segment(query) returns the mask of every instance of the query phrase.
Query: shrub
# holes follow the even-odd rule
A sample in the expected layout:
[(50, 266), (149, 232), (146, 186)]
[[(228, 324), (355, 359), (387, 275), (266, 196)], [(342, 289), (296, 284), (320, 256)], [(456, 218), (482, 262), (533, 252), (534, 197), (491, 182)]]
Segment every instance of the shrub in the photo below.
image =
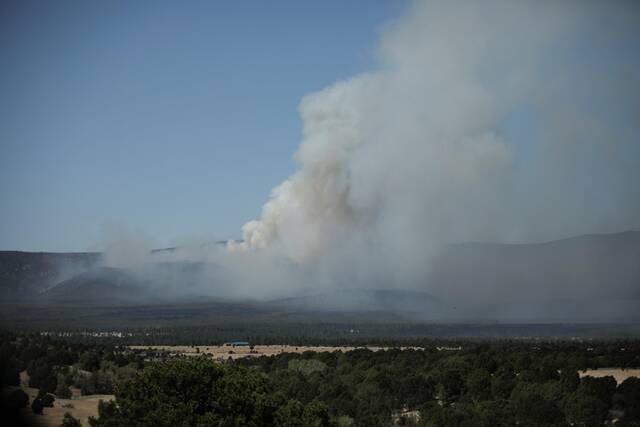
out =
[(65, 412), (64, 417), (60, 427), (81, 427), (81, 423), (70, 414), (71, 413)]
[(43, 412), (43, 408), (44, 406), (41, 399), (37, 398), (32, 402), (32, 403), (31, 407), (34, 414), (42, 414)]
[(37, 396), (37, 399), (39, 399), (44, 407), (53, 407), (53, 403), (55, 400), (55, 396), (42, 390), (40, 390)]
[(64, 379), (64, 377), (59, 376), (58, 379), (57, 386), (55, 390), (55, 394), (58, 398), (67, 399), (71, 398), (72, 393), (70, 389), (66, 383)]

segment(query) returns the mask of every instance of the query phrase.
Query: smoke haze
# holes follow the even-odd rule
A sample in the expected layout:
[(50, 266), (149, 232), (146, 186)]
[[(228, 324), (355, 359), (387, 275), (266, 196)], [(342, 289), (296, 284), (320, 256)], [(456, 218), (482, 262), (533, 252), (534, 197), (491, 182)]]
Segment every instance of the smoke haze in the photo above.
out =
[[(303, 97), (299, 108), (304, 127), (302, 142), (295, 156), (299, 170), (274, 189), (259, 218), (243, 226), (241, 240), (223, 245), (183, 244), (178, 251), (149, 254), (148, 245), (130, 244), (125, 236), (116, 240), (130, 249), (123, 251), (118, 244), (111, 244), (105, 260), (113, 266), (154, 262), (187, 262), (215, 264), (211, 290), (218, 295), (269, 297), (336, 288), (411, 288), (447, 295), (447, 287), (432, 280), (435, 261), (449, 245), (462, 242), (540, 242), (582, 234), (640, 229), (640, 128), (640, 45), (640, 4), (629, 2), (554, 2), (526, 1), (444, 2), (414, 2), (403, 16), (383, 28), (378, 48), (377, 68)], [(477, 283), (456, 283), (456, 297), (472, 299), (488, 290)], [(512, 293), (501, 289), (491, 303), (512, 297)], [(595, 261), (587, 258), (570, 266), (575, 269)], [(571, 282), (561, 295), (570, 294), (578, 284)], [(527, 294), (535, 300), (536, 290), (531, 288)]]

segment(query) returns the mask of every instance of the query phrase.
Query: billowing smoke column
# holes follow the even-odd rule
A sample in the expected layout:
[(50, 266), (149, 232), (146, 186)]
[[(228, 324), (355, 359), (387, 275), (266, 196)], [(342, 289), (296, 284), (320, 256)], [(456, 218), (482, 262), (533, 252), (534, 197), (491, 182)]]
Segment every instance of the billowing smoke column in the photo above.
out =
[(379, 66), (373, 71), (336, 84), (302, 99), (300, 111), (304, 125), (303, 141), (296, 155), (300, 169), (274, 190), (259, 219), (243, 225), (243, 242), (230, 244), (230, 250), (267, 250), (299, 265), (311, 265), (330, 281), (336, 276), (410, 284), (420, 282), (433, 252), (442, 244), (465, 241), (539, 241), (583, 233), (640, 228), (638, 122), (639, 69), (637, 51), (629, 58), (628, 41), (640, 37), (640, 23), (637, 4), (572, 2), (416, 2), (401, 18), (384, 29), (379, 48)]
[(350, 165), (355, 151), (363, 145), (364, 137), (360, 123), (365, 105), (361, 96), (374, 87), (374, 78), (361, 77), (348, 82), (338, 84), (322, 92), (310, 95), (302, 101), (301, 112), (305, 126), (305, 140), (297, 155), (302, 167), (298, 172), (274, 189), (271, 200), (264, 206), (262, 220), (248, 222), (243, 228), (244, 243), (250, 248), (263, 248), (271, 246), (277, 241), (287, 255), (296, 260), (303, 260), (325, 249), (330, 239), (337, 233), (351, 230), (357, 219), (355, 205), (351, 199), (351, 188)]

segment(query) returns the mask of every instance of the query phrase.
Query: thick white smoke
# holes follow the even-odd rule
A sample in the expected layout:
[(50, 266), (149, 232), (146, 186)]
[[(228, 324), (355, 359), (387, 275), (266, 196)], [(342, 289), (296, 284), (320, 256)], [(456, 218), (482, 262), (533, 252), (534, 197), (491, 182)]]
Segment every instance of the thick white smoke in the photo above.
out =
[[(382, 31), (377, 69), (306, 96), (299, 107), (304, 126), (303, 141), (296, 155), (300, 170), (274, 189), (259, 219), (243, 225), (243, 242), (229, 244), (232, 250), (268, 250), (297, 264), (328, 274), (327, 281), (342, 277), (417, 285), (426, 272), (431, 253), (442, 244), (465, 241), (539, 241), (583, 233), (638, 228), (640, 224), (640, 192), (635, 188), (638, 176), (638, 58), (625, 61), (619, 41), (639, 36), (638, 8), (619, 3), (493, 1), (485, 2), (430, 1), (414, 3), (405, 15)], [(509, 139), (503, 125), (524, 109), (534, 123), (523, 141)]]

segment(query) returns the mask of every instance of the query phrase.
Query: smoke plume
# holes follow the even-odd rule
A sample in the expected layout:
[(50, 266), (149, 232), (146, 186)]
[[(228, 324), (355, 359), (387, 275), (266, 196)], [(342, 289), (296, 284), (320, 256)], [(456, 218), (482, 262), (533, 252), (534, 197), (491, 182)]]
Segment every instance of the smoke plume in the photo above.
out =
[[(232, 250), (268, 250), (298, 265), (313, 265), (316, 270), (342, 278), (346, 272), (366, 280), (381, 279), (389, 282), (420, 283), (434, 251), (445, 244), (468, 241), (521, 242), (541, 241), (588, 233), (640, 228), (640, 150), (638, 141), (640, 85), (638, 55), (630, 50), (640, 37), (639, 5), (620, 2), (442, 2), (415, 2), (403, 16), (383, 29), (378, 51), (378, 68), (304, 97), (299, 107), (304, 126), (303, 140), (295, 156), (300, 169), (274, 189), (259, 218), (244, 225), (242, 242), (229, 244)], [(523, 116), (525, 123), (511, 133), (507, 127)]]

